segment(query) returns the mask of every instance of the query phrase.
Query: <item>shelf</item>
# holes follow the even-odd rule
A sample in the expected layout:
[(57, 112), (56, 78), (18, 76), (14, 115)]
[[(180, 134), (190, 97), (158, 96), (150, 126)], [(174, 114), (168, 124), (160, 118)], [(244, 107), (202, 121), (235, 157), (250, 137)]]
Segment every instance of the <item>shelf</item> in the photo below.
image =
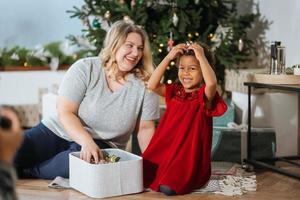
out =
[[(0, 66), (0, 71), (51, 71), (50, 68), (51, 67), (45, 66), (26, 66), (28, 67), (24, 66), (4, 66), (6, 67)], [(62, 65), (64, 66), (58, 66), (60, 67), (56, 70), (66, 70), (70, 67), (67, 65)]]
[(273, 84), (284, 84), (299, 85), (300, 83), (300, 75), (279, 75), (261, 74), (254, 74), (253, 81), (254, 82), (258, 83)]

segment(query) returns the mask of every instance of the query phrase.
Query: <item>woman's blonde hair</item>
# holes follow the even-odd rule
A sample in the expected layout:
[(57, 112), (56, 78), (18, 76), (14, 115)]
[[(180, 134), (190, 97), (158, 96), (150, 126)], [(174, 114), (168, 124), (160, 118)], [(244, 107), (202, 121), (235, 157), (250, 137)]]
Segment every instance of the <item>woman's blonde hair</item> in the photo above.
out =
[(143, 44), (143, 55), (138, 63), (130, 72), (134, 74), (138, 78), (144, 81), (147, 81), (153, 71), (153, 64), (150, 46), (149, 41), (147, 34), (144, 29), (132, 23), (126, 22), (121, 20), (116, 22), (112, 25), (110, 29), (107, 33), (104, 41), (103, 48), (99, 55), (103, 65), (108, 72), (108, 74), (114, 77), (115, 79), (124, 78), (125, 74), (118, 73), (118, 67), (115, 56), (118, 49), (124, 44), (128, 34), (133, 32), (141, 35)]

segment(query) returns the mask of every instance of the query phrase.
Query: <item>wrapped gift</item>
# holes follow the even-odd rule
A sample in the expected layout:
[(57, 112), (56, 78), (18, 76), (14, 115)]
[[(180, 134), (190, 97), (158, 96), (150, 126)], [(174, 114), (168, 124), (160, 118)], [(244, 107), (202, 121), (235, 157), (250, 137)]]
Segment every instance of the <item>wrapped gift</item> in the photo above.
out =
[[(243, 159), (245, 159), (247, 155), (247, 129), (243, 128), (232, 128), (218, 127), (214, 127), (213, 136), (212, 161), (225, 161), (229, 162), (242, 163)], [(256, 159), (260, 159), (271, 158), (275, 156), (276, 146), (276, 136), (274, 128), (252, 128), (251, 137), (252, 135), (252, 156)]]
[(236, 121), (235, 120), (235, 107), (231, 100), (227, 99), (225, 101), (227, 105), (227, 110), (222, 116), (218, 117), (213, 117), (213, 126), (222, 127), (227, 127), (228, 123)]

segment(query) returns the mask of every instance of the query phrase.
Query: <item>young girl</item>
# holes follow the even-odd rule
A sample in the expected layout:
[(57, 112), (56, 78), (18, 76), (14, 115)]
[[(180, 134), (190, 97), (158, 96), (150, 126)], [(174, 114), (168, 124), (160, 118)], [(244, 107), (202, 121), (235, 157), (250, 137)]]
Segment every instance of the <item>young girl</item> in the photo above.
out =
[[(155, 70), (148, 82), (148, 88), (162, 96), (165, 96), (167, 108), (148, 147), (142, 155), (144, 160), (144, 186), (153, 190), (162, 192), (167, 195), (185, 194), (201, 187), (207, 183), (210, 177), (211, 171), (211, 163), (212, 123), (212, 116), (220, 116), (227, 110), (227, 106), (216, 91), (217, 83), (216, 77), (209, 61), (212, 61), (211, 57), (206, 49), (204, 49), (199, 45), (195, 43), (190, 45), (180, 44), (174, 47)], [(170, 61), (176, 58), (179, 55), (179, 65), (178, 76), (180, 83), (176, 83), (168, 85), (161, 84), (160, 81)]]

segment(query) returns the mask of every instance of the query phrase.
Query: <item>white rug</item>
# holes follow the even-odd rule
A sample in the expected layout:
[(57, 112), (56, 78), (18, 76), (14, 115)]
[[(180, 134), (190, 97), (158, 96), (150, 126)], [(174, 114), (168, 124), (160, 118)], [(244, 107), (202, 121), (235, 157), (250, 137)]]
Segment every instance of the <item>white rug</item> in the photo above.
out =
[[(193, 193), (209, 193), (220, 194), (228, 196), (235, 196), (244, 194), (250, 191), (256, 191), (257, 185), (256, 180), (256, 176), (252, 173), (248, 173), (243, 170), (240, 165), (228, 162), (212, 162), (212, 175), (210, 181), (203, 187), (194, 191)], [(51, 188), (62, 189), (62, 188), (66, 189), (70, 188), (69, 183), (69, 179), (65, 179), (61, 177), (57, 177), (47, 186)]]
[(252, 173), (248, 173), (243, 170), (240, 165), (231, 163), (223, 162), (212, 162), (212, 175), (210, 180), (207, 185), (202, 188), (195, 190), (194, 193), (209, 193), (220, 194), (228, 196), (233, 196), (242, 195), (250, 191), (256, 191), (257, 187), (256, 176)]

